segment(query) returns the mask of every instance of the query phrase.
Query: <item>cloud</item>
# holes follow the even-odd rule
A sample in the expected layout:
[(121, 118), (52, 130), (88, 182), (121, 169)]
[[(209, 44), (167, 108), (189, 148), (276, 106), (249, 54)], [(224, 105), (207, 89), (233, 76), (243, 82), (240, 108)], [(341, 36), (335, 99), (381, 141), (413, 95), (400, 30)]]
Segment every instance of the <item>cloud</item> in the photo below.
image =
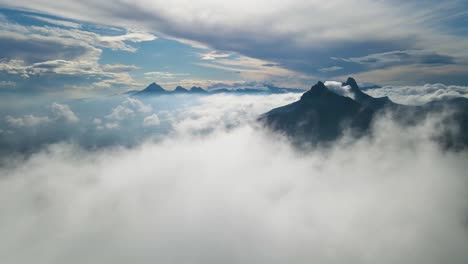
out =
[(274, 108), (291, 103), (298, 100), (301, 95), (297, 93), (289, 94), (278, 94), (263, 96), (258, 96), (254, 95), (250, 96), (241, 96), (221, 94), (217, 95), (205, 96), (199, 99), (200, 103), (177, 112), (172, 123), (173, 129), (175, 134), (191, 135), (194, 134), (203, 134), (215, 130), (221, 130), (236, 127), (247, 122), (252, 122), (257, 119), (259, 115), (264, 113)]
[(0, 44), (2, 48), (0, 55), (2, 59), (16, 60), (20, 60), (28, 64), (52, 60), (76, 60), (93, 59), (100, 56), (101, 51), (97, 48), (98, 44), (98, 35), (93, 33), (75, 29), (66, 29), (62, 28), (45, 26), (41, 27), (35, 26), (24, 26), (9, 22), (0, 22), (0, 32), (2, 33), (0, 39)]
[(105, 116), (109, 119), (118, 120), (124, 120), (130, 117), (134, 117), (136, 113), (149, 113), (153, 110), (151, 105), (147, 105), (143, 103), (139, 100), (134, 98), (127, 98), (122, 102), (123, 103), (112, 109), (112, 111), (109, 115)]
[(10, 126), (19, 128), (26, 127), (33, 127), (46, 124), (52, 121), (51, 120), (50, 118), (46, 116), (37, 116), (30, 114), (32, 115), (25, 115), (21, 117), (6, 116), (6, 121)]
[(78, 23), (73, 22), (65, 20), (56, 19), (45, 17), (34, 15), (24, 15), (26, 16), (43, 22), (54, 25), (72, 28), (79, 29), (77, 28), (81, 28), (81, 25)]
[(343, 69), (343, 67), (337, 66), (331, 66), (333, 67), (322, 68), (317, 71), (319, 71), (324, 73), (338, 71)]
[[(102, 36), (99, 38), (102, 42), (107, 43), (112, 43), (116, 42), (119, 43), (123, 43), (124, 41), (128, 41), (136, 43), (148, 41), (152, 41), (158, 38), (152, 34), (146, 32), (142, 32), (134, 31), (131, 30), (124, 35), (112, 36)], [(136, 50), (132, 48), (130, 51), (134, 51)]]
[[(49, 120), (48, 125), (36, 125), (33, 130), (23, 126), (13, 126), (4, 118), (0, 119), (0, 127), (4, 132), (0, 138), (0, 158), (10, 156), (14, 153), (24, 154), (39, 151), (43, 146), (60, 142), (73, 142), (87, 149), (124, 146), (129, 147), (135, 146), (150, 138), (159, 138), (164, 137), (168, 134), (201, 134), (218, 129), (228, 129), (245, 122), (250, 122), (256, 119), (259, 115), (279, 106), (292, 103), (301, 96), (297, 93), (267, 96), (253, 95), (223, 95), (195, 96), (188, 100), (186, 96), (180, 96), (145, 98), (136, 99), (125, 95), (118, 95), (77, 100), (57, 101), (59, 105), (67, 105), (80, 122), (68, 122), (63, 118), (59, 118), (52, 113), (52, 108), (49, 97), (41, 98), (26, 96), (22, 98), (13, 100), (9, 97), (0, 97), (0, 111), (6, 116), (18, 119), (28, 115)], [(144, 126), (144, 119), (154, 114), (158, 117), (160, 124), (156, 126)]]
[(155, 114), (152, 114), (152, 115), (145, 117), (143, 123), (144, 126), (156, 126), (160, 125), (160, 121), (159, 117)]
[[(86, 0), (78, 3), (66, 1), (61, 3), (49, 0), (19, 3), (9, 0), (1, 0), (4, 4), (37, 10), (70, 18), (104, 24), (125, 26), (134, 25), (186, 43), (195, 43), (213, 50), (236, 54), (278, 64), (287, 69), (305, 74), (322, 74), (318, 70), (337, 62), (330, 57), (349, 59), (349, 58), (363, 58), (377, 54), (386, 54), (384, 60), (400, 58), (397, 51), (409, 54), (412, 59), (403, 59), (403, 63), (428, 63), (455, 64), (460, 69), (465, 67), (467, 39), (463, 33), (464, 17), (458, 10), (466, 10), (466, 2), (457, 1), (442, 5), (434, 1), (426, 2), (421, 1), (403, 2), (398, 0), (386, 1), (355, 0), (349, 1), (339, 0), (325, 3), (321, 1), (302, 1), (274, 2), (263, 0), (255, 2), (256, 8), (251, 8), (251, 2), (246, 0), (222, 2), (211, 0), (204, 0), (188, 5), (185, 0), (168, 1), (112, 1), (96, 5), (94, 1)], [(344, 67), (348, 73), (363, 72), (362, 63), (351, 67)], [(419, 51), (432, 52), (432, 54), (414, 54)], [(330, 20), (328, 15), (341, 13)], [(205, 58), (211, 59), (216, 57), (208, 54)], [(338, 12), (341, 10), (352, 10), (352, 12)]]
[(134, 65), (116, 64), (103, 64), (102, 67), (103, 71), (108, 72), (120, 73), (123, 72), (129, 72), (135, 70), (140, 69), (140, 67)]
[(71, 110), (69, 106), (65, 104), (60, 104), (55, 102), (50, 105), (50, 115), (39, 116), (32, 114), (28, 114), (21, 117), (14, 117), (10, 115), (6, 116), (5, 120), (8, 125), (15, 128), (34, 127), (40, 126), (54, 122), (61, 121), (68, 123), (77, 123), (79, 120), (78, 116)]
[(68, 105), (62, 104), (61, 104), (54, 102), (51, 106), (52, 115), (53, 115), (56, 120), (63, 120), (66, 122), (72, 123), (76, 123), (80, 120), (79, 119), (76, 114), (72, 111)]
[(468, 98), (468, 87), (463, 86), (459, 86), (439, 84), (428, 84), (421, 86), (385, 86), (380, 88), (372, 89), (367, 90), (366, 93), (376, 97), (388, 96), (392, 100), (399, 103), (404, 104), (418, 105), (423, 104), (436, 100), (440, 100), (459, 97), (463, 97)]
[(110, 119), (117, 120), (123, 120), (134, 115), (135, 111), (127, 107), (120, 105), (119, 105), (112, 110), (111, 114), (107, 115), (106, 117)]
[(257, 89), (266, 89), (267, 86), (272, 84), (265, 82), (249, 81), (246, 81), (242, 82), (235, 82), (227, 83), (219, 82), (211, 84), (206, 88), (210, 90), (221, 89), (240, 89), (244, 88)]
[[(353, 74), (355, 78), (366, 82), (391, 85), (402, 86), (410, 84), (415, 85), (423, 85), (427, 83), (441, 83), (459, 85), (468, 85), (468, 80), (464, 79), (468, 74), (468, 68), (457, 65), (401, 65), (399, 66), (395, 66), (384, 69), (379, 69)], [(339, 78), (344, 79), (349, 76), (342, 76)]]
[(191, 74), (185, 73), (179, 73), (161, 72), (147, 72), (145, 73), (144, 74), (145, 78), (150, 79), (156, 78), (157, 79), (173, 79), (180, 76), (188, 76)]
[(202, 54), (200, 55), (202, 60), (215, 60), (219, 58), (226, 58), (231, 56), (233, 54), (220, 52), (214, 51), (210, 51), (212, 52)]
[(342, 84), (341, 82), (333, 81), (326, 81), (324, 84), (328, 89), (337, 94), (343, 96), (353, 98), (355, 97), (351, 91), (351, 87), (347, 85), (348, 86), (342, 86)]
[[(54, 26), (36, 26), (30, 25), (26, 26), (6, 21), (0, 21), (0, 71), (8, 78), (14, 78), (18, 76), (25, 78), (35, 76), (39, 80), (32, 88), (38, 90), (58, 90), (57, 87), (50, 87), (40, 86), (41, 80), (53, 78), (54, 82), (46, 81), (57, 86), (62, 85), (61, 90), (81, 82), (88, 82), (88, 88), (105, 88), (123, 86), (131, 87), (140, 86), (139, 82), (135, 81), (128, 73), (139, 68), (133, 65), (111, 64), (101, 64), (99, 60), (103, 49), (121, 50), (134, 53), (137, 49), (130, 44), (157, 39), (154, 35), (129, 29), (124, 35), (106, 36), (76, 28), (62, 28)], [(27, 80), (23, 80), (17, 89), (32, 89)], [(63, 74), (75, 80), (63, 78)]]
[(215, 60), (205, 60), (205, 62), (195, 63), (196, 65), (231, 72), (238, 73), (242, 79), (253, 81), (270, 81), (280, 79), (292, 78), (299, 82), (306, 80), (309, 81), (313, 76), (309, 74), (303, 74), (286, 68), (273, 62), (245, 56), (235, 56), (237, 57), (219, 58)]
[(437, 54), (437, 53), (433, 51), (421, 50), (407, 50), (403, 51), (397, 50), (399, 51), (394, 51), (367, 55), (362, 57), (350, 58), (347, 59), (333, 58), (332, 59), (361, 64), (368, 65), (373, 68), (378, 68), (396, 65), (421, 64), (455, 64), (455, 58), (450, 56)]
[[(67, 76), (71, 78), (84, 80), (93, 83), (85, 89), (96, 88), (108, 88), (112, 86), (119, 86), (133, 87), (141, 85), (129, 75), (129, 72), (139, 68), (133, 65), (109, 64), (102, 65), (94, 61), (79, 61), (57, 60), (40, 62), (29, 65), (25, 64), (23, 60), (0, 60), (0, 71), (10, 75), (17, 75), (23, 78), (22, 87), (26, 89), (40, 90), (44, 88), (36, 83), (29, 85), (26, 79), (31, 77), (40, 78), (55, 78), (60, 85), (58, 80), (60, 76)], [(69, 87), (74, 85), (66, 82), (64, 85)], [(46, 88), (44, 89), (50, 89), (50, 87)]]
[[(463, 263), (468, 257), (466, 215), (467, 205), (466, 153), (441, 152), (427, 136), (436, 131), (433, 119), (411, 128), (400, 127), (389, 120), (381, 120), (376, 126), (375, 137), (340, 143), (326, 151), (297, 152), (285, 139), (253, 126), (243, 125), (230, 130), (218, 129), (207, 135), (180, 134), (157, 142), (147, 142), (133, 148), (86, 150), (71, 144), (55, 144), (25, 159), (12, 159), (0, 171), (0, 204), (3, 216), (0, 220), (1, 243), (9, 246), (0, 250), (0, 255), (9, 263), (132, 263), (194, 262), (199, 263), (308, 263), (312, 260), (319, 263)], [(216, 105), (223, 105), (223, 97), (213, 97), (207, 100), (219, 100)]]

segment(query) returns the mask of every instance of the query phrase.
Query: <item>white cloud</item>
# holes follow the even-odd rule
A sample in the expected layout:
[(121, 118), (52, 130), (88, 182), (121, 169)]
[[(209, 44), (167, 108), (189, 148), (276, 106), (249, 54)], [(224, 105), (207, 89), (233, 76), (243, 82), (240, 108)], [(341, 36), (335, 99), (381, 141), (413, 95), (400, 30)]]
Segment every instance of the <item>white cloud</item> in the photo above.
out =
[(130, 76), (129, 72), (139, 68), (133, 65), (112, 64), (102, 65), (99, 61), (103, 48), (133, 52), (138, 50), (127, 42), (135, 43), (157, 39), (152, 34), (130, 30), (125, 34), (113, 36), (105, 36), (96, 33), (74, 28), (63, 28), (47, 26), (24, 26), (0, 20), (0, 43), (2, 47), (0, 54), (0, 71), (12, 75), (19, 75), (25, 78), (33, 76), (40, 77), (44, 75), (50, 76), (59, 75), (67, 75), (87, 80), (94, 79), (95, 83), (90, 87), (106, 88), (125, 85), (129, 88), (142, 85)]
[(161, 72), (147, 72), (145, 73), (144, 74), (145, 78), (150, 79), (156, 78), (157, 79), (173, 79), (180, 76), (187, 76), (191, 74), (185, 73), (179, 73)]
[(152, 111), (152, 106), (148, 104), (145, 104), (139, 100), (134, 98), (127, 98), (125, 102), (123, 103), (137, 110), (138, 112), (143, 113), (148, 113)]
[(259, 115), (264, 113), (274, 108), (291, 103), (298, 100), (302, 94), (294, 93), (289, 94), (278, 94), (263, 96), (235, 96), (222, 94), (207, 96), (200, 99), (200, 103), (192, 107), (186, 108), (176, 113), (175, 120), (172, 125), (176, 134), (196, 134), (219, 129), (227, 129), (238, 126), (247, 122), (251, 122), (257, 119)]
[(103, 65), (99, 64), (94, 61), (75, 61), (59, 60), (40, 62), (29, 65), (25, 64), (23, 60), (0, 60), (0, 70), (8, 74), (18, 75), (24, 78), (28, 78), (33, 76), (38, 77), (45, 75), (51, 76), (58, 75), (66, 75), (76, 77), (99, 77), (101, 80), (94, 83), (94, 87), (104, 88), (108, 88), (114, 85), (126, 85), (127, 87), (134, 87), (140, 85), (140, 83), (133, 79), (129, 74), (129, 72), (138, 68), (138, 67), (132, 65), (112, 64), (107, 64)]
[(160, 125), (160, 120), (158, 116), (159, 115), (153, 114), (144, 118), (143, 125), (148, 127), (152, 126), (156, 126)]
[(54, 102), (51, 106), (52, 115), (55, 119), (59, 120), (63, 120), (69, 123), (76, 123), (80, 120), (79, 119), (76, 114), (72, 111), (68, 105), (62, 104), (61, 104)]
[(112, 122), (110, 123), (106, 123), (104, 126), (104, 128), (109, 129), (115, 129), (119, 128), (119, 124), (116, 122)]
[(21, 159), (0, 170), (0, 205), (3, 215), (0, 219), (0, 242), (9, 247), (0, 249), (0, 255), (10, 263), (129, 263), (208, 263), (308, 263), (312, 260), (321, 264), (353, 263), (462, 263), (468, 258), (466, 220), (467, 199), (466, 153), (448, 153), (439, 150), (426, 136), (435, 131), (431, 123), (411, 128), (402, 128), (386, 120), (377, 125), (378, 132), (373, 139), (364, 139), (347, 144), (338, 144), (327, 151), (297, 152), (281, 137), (251, 126), (242, 126), (228, 131), (220, 130), (203, 137), (187, 135), (166, 139), (158, 143), (149, 142), (136, 148), (88, 151), (69, 145), (59, 144), (33, 155), (28, 160)]
[[(102, 36), (98, 39), (104, 43), (123, 43), (124, 41), (128, 41), (136, 43), (148, 41), (152, 41), (158, 38), (154, 35), (146, 32), (141, 32), (129, 30), (126, 35), (110, 36)], [(131, 48), (130, 51), (135, 51), (136, 49)]]
[[(60, 4), (47, 0), (42, 0), (32, 3), (21, 3), (25, 6), (65, 16), (108, 24), (126, 24), (131, 21), (175, 37), (188, 37), (190, 32), (196, 40), (202, 33), (208, 38), (223, 37), (235, 42), (238, 36), (250, 36), (254, 33), (258, 35), (257, 41), (265, 41), (265, 38), (277, 38), (281, 37), (299, 45), (310, 45), (319, 46), (326, 45), (331, 41), (367, 38), (372, 35), (376, 38), (389, 39), (408, 35), (421, 27), (421, 22), (429, 18), (420, 14), (412, 14), (414, 5), (402, 3), (397, 9), (390, 3), (364, 0), (342, 1), (335, 1), (326, 4), (318, 1), (300, 1), (274, 2), (263, 0), (256, 2), (256, 8), (251, 8), (251, 2), (246, 0), (221, 2), (213, 0), (205, 0), (189, 5), (182, 0), (168, 2), (160, 1), (142, 1), (138, 2), (130, 1), (113, 1), (91, 8), (91, 1), (84, 1), (72, 4), (67, 2)], [(337, 10), (353, 10), (355, 15), (346, 12), (330, 21), (327, 16)], [(224, 29), (225, 34), (219, 35), (217, 29)], [(406, 25), (399, 28), (395, 25)], [(310, 17), (316, 18), (311, 22)]]
[(43, 125), (59, 121), (64, 121), (68, 123), (76, 123), (80, 120), (75, 113), (71, 110), (69, 106), (65, 104), (60, 104), (55, 102), (50, 105), (50, 116), (37, 116), (33, 114), (28, 114), (21, 117), (15, 117), (8, 115), (6, 116), (5, 120), (7, 124), (13, 127), (19, 128), (30, 127), (34, 127)]
[(110, 114), (106, 116), (107, 118), (115, 120), (123, 120), (134, 115), (135, 112), (131, 109), (122, 105), (118, 105), (118, 106), (114, 108)]
[[(393, 48), (415, 52), (422, 50), (464, 59), (468, 57), (466, 48), (468, 40), (465, 36), (453, 33), (452, 28), (456, 23), (449, 23), (453, 17), (459, 16), (459, 10), (464, 10), (465, 4), (461, 1), (453, 1), (443, 5), (433, 2), (429, 4), (419, 1), (405, 2), (400, 1), (340, 0), (325, 2), (316, 0), (308, 1), (297, 0), (289, 1), (274, 1), (264, 0), (256, 1), (254, 9), (250, 0), (229, 1), (205, 0), (189, 3), (185, 0), (165, 1), (161, 0), (123, 1), (110, 1), (96, 5), (93, 1), (87, 0), (78, 2), (66, 1), (59, 4), (51, 0), (41, 0), (30, 2), (17, 3), (11, 0), (1, 1), (12, 6), (16, 5), (68, 17), (110, 25), (135, 25), (187, 43), (201, 43), (213, 50), (219, 50), (226, 54), (231, 52), (278, 63), (294, 65), (294, 69), (300, 68), (302, 64), (310, 65), (307, 61), (326, 53), (331, 55), (348, 53), (346, 49), (354, 50), (357, 58), (364, 58), (369, 47), (380, 47), (375, 54), (383, 54)], [(344, 12), (330, 20), (330, 14), (335, 14), (340, 10), (353, 10)], [(217, 56), (208, 54), (202, 57), (212, 61)], [(465, 66), (457, 65), (460, 69)]]
[(18, 128), (27, 127), (33, 127), (46, 124), (51, 122), (52, 121), (49, 117), (45, 116), (36, 116), (31, 114), (29, 115), (25, 115), (21, 117), (6, 116), (6, 121), (10, 126)]
[(122, 103), (114, 108), (110, 114), (106, 116), (107, 118), (120, 121), (128, 118), (133, 117), (138, 113), (144, 113), (142, 114), (149, 113), (152, 111), (152, 106), (148, 104), (145, 104), (139, 100), (134, 98), (126, 98)]
[(219, 58), (226, 58), (231, 56), (233, 54), (220, 52), (212, 51), (207, 53), (201, 54), (200, 55), (201, 59), (204, 60), (215, 60)]
[(78, 29), (79, 28), (82, 26), (78, 23), (73, 22), (64, 20), (54, 19), (40, 16), (34, 15), (25, 15), (28, 17), (33, 18), (40, 21), (55, 25), (61, 26)]
[(215, 60), (203, 60), (206, 62), (194, 63), (199, 66), (217, 69), (237, 73), (243, 80), (256, 81), (269, 81), (281, 78), (287, 78), (296, 79), (296, 81), (309, 80), (314, 77), (312, 75), (304, 74), (288, 69), (274, 62), (265, 60), (258, 59), (246, 56), (237, 56), (232, 58), (228, 57), (223, 58), (219, 58)]
[(337, 71), (343, 69), (343, 67), (337, 66), (333, 66), (331, 67), (330, 67), (318, 69), (318, 71), (325, 73)]
[(421, 86), (385, 86), (381, 88), (373, 89), (366, 90), (366, 93), (376, 97), (388, 96), (392, 100), (398, 103), (404, 104), (417, 105), (424, 104), (434, 100), (448, 99), (450, 98), (463, 97), (468, 98), (468, 87), (463, 86), (459, 86), (439, 84), (428, 84)]
[(328, 89), (337, 94), (343, 96), (353, 98), (355, 97), (351, 91), (351, 87), (349, 86), (342, 86), (342, 84), (341, 82), (333, 81), (326, 81), (324, 84)]

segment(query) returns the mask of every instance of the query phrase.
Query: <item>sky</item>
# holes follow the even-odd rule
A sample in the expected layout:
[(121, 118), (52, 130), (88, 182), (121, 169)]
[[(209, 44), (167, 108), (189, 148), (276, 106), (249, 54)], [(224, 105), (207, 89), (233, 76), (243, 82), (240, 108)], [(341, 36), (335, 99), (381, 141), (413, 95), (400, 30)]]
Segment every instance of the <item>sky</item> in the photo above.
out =
[(441, 2), (437, 1), (362, 0), (308, 1), (297, 0), (293, 1), (217, 1), (213, 0), (137, 1), (54, 1), (50, 0), (20, 1), (0, 0), (0, 92), (7, 94), (46, 94), (85, 97), (100, 94), (112, 94), (142, 88), (154, 81), (171, 90), (178, 85), (189, 87), (196, 85), (206, 88), (220, 83), (226, 86), (241, 83), (273, 84), (277, 86), (306, 89), (319, 80), (343, 80), (348, 76), (353, 76), (363, 83), (402, 86), (433, 84), (468, 86), (468, 32), (466, 26), (468, 22), (468, 3), (464, 1)]

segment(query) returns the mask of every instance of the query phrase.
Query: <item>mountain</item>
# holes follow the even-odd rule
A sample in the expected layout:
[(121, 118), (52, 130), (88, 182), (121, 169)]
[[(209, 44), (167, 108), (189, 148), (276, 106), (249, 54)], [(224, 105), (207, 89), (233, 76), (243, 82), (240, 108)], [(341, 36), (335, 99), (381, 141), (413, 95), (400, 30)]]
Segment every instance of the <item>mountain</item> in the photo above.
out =
[(138, 96), (142, 95), (159, 95), (168, 94), (169, 92), (161, 87), (161, 86), (153, 82), (143, 90), (137, 92), (132, 95), (136, 95)]
[(367, 108), (350, 98), (342, 96), (330, 91), (322, 82), (319, 82), (307, 92), (303, 94), (299, 101), (293, 103), (285, 106), (274, 109), (260, 117), (260, 120), (264, 122), (273, 129), (284, 132), (292, 137), (300, 139), (305, 138), (312, 142), (321, 142), (333, 140), (340, 136), (345, 126), (355, 129), (356, 132), (366, 130), (371, 122), (374, 112), (374, 110)]
[(208, 93), (209, 92), (204, 89), (200, 87), (193, 86), (190, 90), (191, 93), (204, 94)]
[(453, 113), (443, 121), (447, 128), (437, 140), (447, 147), (462, 148), (468, 146), (468, 133), (455, 133), (451, 128), (454, 123), (462, 131), (468, 131), (468, 99), (462, 98), (434, 101), (422, 106), (411, 106), (396, 104), (387, 97), (377, 98), (372, 97), (362, 92), (354, 79), (350, 77), (342, 86), (349, 86), (350, 97), (340, 95), (327, 88), (323, 83), (319, 82), (308, 91), (302, 95), (299, 101), (272, 110), (260, 116), (259, 121), (273, 130), (286, 134), (296, 143), (327, 144), (337, 139), (345, 133), (350, 133), (358, 137), (369, 134), (373, 120), (379, 113), (390, 112), (397, 121), (407, 124), (413, 124), (427, 117), (433, 113), (440, 113), (449, 107)]
[(143, 90), (129, 93), (126, 93), (132, 96), (157, 96), (161, 95), (184, 94), (191, 94), (204, 95), (225, 93), (238, 95), (255, 94), (272, 94), (295, 93), (302, 93), (305, 91), (300, 89), (279, 88), (272, 86), (266, 86), (266, 89), (245, 88), (231, 89), (222, 88), (208, 91), (200, 87), (195, 86), (188, 90), (181, 86), (177, 86), (175, 90), (172, 91), (166, 90), (156, 83), (152, 83), (147, 87)]
[(352, 94), (354, 95), (354, 100), (364, 106), (367, 107), (377, 110), (384, 108), (382, 107), (391, 106), (396, 106), (396, 104), (391, 101), (388, 97), (376, 98), (374, 98), (361, 91), (357, 83), (352, 77), (348, 78), (346, 82), (341, 85), (345, 86), (349, 86)]
[(181, 86), (177, 86), (173, 92), (174, 93), (182, 94), (186, 93), (190, 93), (188, 92), (190, 91)]

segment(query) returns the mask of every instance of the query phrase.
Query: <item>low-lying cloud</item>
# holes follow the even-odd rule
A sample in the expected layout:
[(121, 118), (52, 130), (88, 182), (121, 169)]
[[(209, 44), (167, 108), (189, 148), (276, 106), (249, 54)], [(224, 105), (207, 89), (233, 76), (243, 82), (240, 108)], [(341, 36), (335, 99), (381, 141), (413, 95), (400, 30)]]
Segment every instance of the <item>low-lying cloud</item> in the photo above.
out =
[(427, 103), (436, 100), (451, 99), (449, 98), (463, 97), (468, 98), (468, 87), (464, 86), (448, 85), (437, 83), (439, 84), (428, 84), (420, 86), (386, 86), (381, 88), (373, 89), (369, 89), (365, 92), (375, 97), (379, 97), (388, 96), (392, 100), (399, 103), (405, 104), (418, 105)]
[(204, 97), (195, 105), (187, 106), (180, 111), (157, 112), (160, 119), (172, 116), (173, 132), (160, 140), (150, 140), (129, 148), (116, 147), (88, 150), (76, 144), (64, 143), (52, 144), (26, 159), (9, 158), (0, 169), (0, 229), (1, 257), (7, 263), (207, 263), (462, 263), (468, 261), (467, 198), (467, 152), (444, 152), (430, 139), (438, 133), (438, 119), (433, 117), (409, 128), (400, 126), (384, 116), (375, 125), (373, 136), (359, 139), (345, 138), (330, 148), (298, 152), (282, 135), (276, 135), (250, 122), (256, 114), (273, 105), (282, 105), (297, 95), (251, 96), (242, 97), (219, 95)]

